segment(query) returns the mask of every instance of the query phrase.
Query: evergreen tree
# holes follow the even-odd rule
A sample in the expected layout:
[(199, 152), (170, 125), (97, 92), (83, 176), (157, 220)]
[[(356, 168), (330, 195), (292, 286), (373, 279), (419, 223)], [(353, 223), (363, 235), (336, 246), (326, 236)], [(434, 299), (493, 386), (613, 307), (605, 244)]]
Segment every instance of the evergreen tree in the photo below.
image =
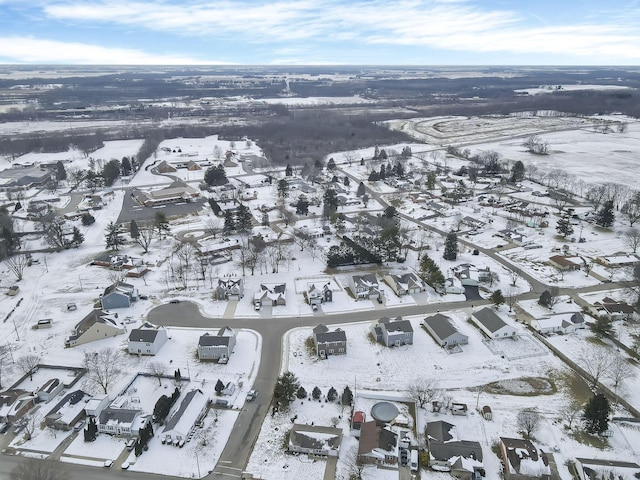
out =
[(593, 396), (587, 403), (584, 410), (583, 417), (585, 423), (585, 427), (588, 432), (594, 434), (603, 434), (608, 428), (608, 420), (611, 410), (609, 402), (605, 395), (600, 393)]
[(333, 402), (337, 397), (337, 392), (334, 387), (330, 387), (330, 388), (327, 394), (327, 400), (331, 402)]
[(228, 209), (225, 213), (224, 222), (222, 231), (224, 235), (229, 235), (235, 231), (236, 230), (236, 226), (234, 217), (233, 213), (229, 210)]
[(336, 192), (333, 188), (328, 188), (325, 192), (323, 197), (324, 203), (324, 207), (323, 212), (326, 218), (330, 218), (331, 214), (335, 213), (338, 207), (338, 200)]
[(224, 389), (224, 383), (219, 379), (218, 379), (214, 388), (215, 391), (219, 396), (221, 393)]
[(365, 165), (365, 161), (363, 157), (362, 156), (360, 163), (361, 166), (364, 166)]
[(312, 398), (315, 400), (319, 400), (322, 394), (320, 389), (318, 388), (320, 387), (315, 386), (312, 391)]
[(130, 234), (131, 238), (135, 240), (136, 239), (140, 236), (140, 233), (138, 225), (134, 218), (132, 219), (130, 223)]
[(386, 149), (381, 149), (379, 153), (379, 159), (382, 160), (387, 160), (388, 156), (386, 151), (384, 150)]
[(420, 264), (420, 275), (423, 280), (437, 292), (441, 293), (444, 287), (445, 279), (440, 269), (437, 265), (428, 255), (424, 254), (421, 259)]
[(116, 159), (112, 159), (107, 162), (104, 166), (102, 172), (102, 176), (104, 180), (104, 184), (107, 186), (111, 186), (120, 176), (121, 169), (120, 162)]
[(220, 164), (210, 167), (205, 171), (204, 178), (205, 183), (211, 186), (215, 186), (224, 185), (228, 183), (228, 181), (224, 167), (222, 164)]
[(558, 220), (556, 225), (556, 229), (559, 234), (564, 238), (572, 234), (574, 231), (573, 225), (571, 223), (571, 217), (568, 211), (563, 211), (561, 216)]
[(457, 233), (452, 230), (447, 235), (445, 241), (444, 251), (443, 258), (451, 261), (456, 260), (458, 253), (458, 244)]
[(345, 176), (343, 180), (343, 184), (345, 187), (349, 187), (350, 185), (350, 180), (348, 176)]
[(122, 173), (123, 176), (127, 176), (131, 173), (132, 169), (131, 163), (129, 157), (124, 156), (121, 163)]
[(363, 182), (360, 182), (358, 186), (358, 188), (356, 194), (359, 197), (365, 194), (366, 192), (366, 188)]
[(614, 204), (613, 200), (608, 200), (603, 203), (601, 208), (596, 215), (596, 223), (600, 226), (605, 228), (609, 227), (613, 225), (615, 219), (614, 208)]
[(300, 384), (296, 376), (291, 372), (284, 372), (277, 380), (274, 390), (274, 395), (275, 399), (283, 408), (287, 408), (291, 402), (295, 399), (297, 391), (300, 387)]
[(88, 212), (86, 212), (81, 218), (81, 222), (83, 226), (89, 226), (95, 223), (95, 218)]
[(353, 401), (353, 394), (348, 386), (345, 386), (341, 396), (341, 401), (342, 405), (351, 405)]
[(386, 176), (385, 166), (381, 164), (379, 173), (378, 175), (380, 180), (385, 180)]
[(56, 164), (56, 172), (55, 177), (57, 181), (62, 181), (67, 179), (67, 175), (65, 167), (62, 161), (58, 161)]
[(374, 170), (373, 169), (369, 175), (368, 180), (368, 181), (372, 182), (374, 181), (378, 181), (380, 178), (379, 174)]
[(595, 322), (589, 324), (590, 329), (595, 335), (599, 337), (603, 337), (608, 336), (612, 334), (613, 330), (612, 322), (607, 318), (602, 316), (597, 317)]
[(285, 170), (285, 174), (288, 178), (289, 177), (293, 175), (293, 170), (291, 165), (289, 164), (288, 163)]
[(84, 236), (76, 226), (74, 226), (72, 232), (72, 237), (71, 244), (76, 247), (80, 245), (84, 242)]
[(334, 157), (331, 157), (328, 162), (326, 168), (328, 169), (326, 170), (332, 171), (336, 169), (336, 164), (333, 158)]
[(513, 184), (519, 182), (523, 180), (525, 175), (525, 169), (524, 165), (522, 161), (518, 160), (512, 165), (510, 180)]
[(305, 197), (301, 196), (300, 196), (296, 204), (296, 214), (301, 215), (307, 215), (309, 210), (309, 203)]
[(379, 158), (380, 152), (379, 147), (377, 146), (375, 146), (374, 150), (373, 159), (376, 160)]
[(296, 397), (299, 399), (304, 399), (307, 397), (307, 393), (304, 387), (300, 386), (297, 391), (296, 393)]
[(210, 198), (209, 197), (208, 202), (214, 215), (219, 216), (221, 212), (221, 208), (217, 202), (214, 198)]
[(169, 224), (165, 214), (162, 212), (156, 212), (154, 219), (154, 228), (156, 228), (158, 232), (160, 239), (170, 231)]
[[(248, 207), (241, 203), (238, 207), (237, 211), (236, 216), (235, 226), (237, 231), (244, 233), (251, 231), (253, 217)], [(225, 222), (226, 224), (226, 217)]]
[(111, 250), (118, 251), (120, 247), (124, 246), (124, 238), (121, 234), (121, 229), (119, 225), (110, 222), (106, 229), (106, 237), (105, 235), (106, 248)]
[(504, 303), (505, 299), (500, 289), (496, 289), (492, 294), (490, 298), (490, 299), (495, 306), (498, 307)]
[(334, 175), (332, 178), (331, 182), (334, 183), (339, 183), (339, 179), (337, 175)]
[(289, 195), (289, 184), (286, 179), (280, 179), (278, 183), (278, 197), (283, 199), (288, 197)]
[(427, 175), (426, 186), (428, 190), (432, 190), (435, 189), (436, 183), (436, 176), (435, 172), (429, 172)]

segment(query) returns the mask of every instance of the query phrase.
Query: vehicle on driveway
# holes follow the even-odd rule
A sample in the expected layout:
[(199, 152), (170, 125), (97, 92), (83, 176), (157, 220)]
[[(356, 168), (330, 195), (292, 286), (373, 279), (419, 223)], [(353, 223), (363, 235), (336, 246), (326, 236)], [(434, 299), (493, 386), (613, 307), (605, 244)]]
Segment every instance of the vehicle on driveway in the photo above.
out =
[(113, 461), (109, 459), (107, 460), (105, 460), (103, 466), (107, 468), (109, 468), (113, 465)]

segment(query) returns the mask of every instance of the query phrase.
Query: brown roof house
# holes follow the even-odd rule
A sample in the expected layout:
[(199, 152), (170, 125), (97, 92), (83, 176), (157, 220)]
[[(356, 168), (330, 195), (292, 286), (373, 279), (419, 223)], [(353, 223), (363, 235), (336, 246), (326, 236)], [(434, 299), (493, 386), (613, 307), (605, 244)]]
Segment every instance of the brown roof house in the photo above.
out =
[(616, 300), (609, 297), (605, 297), (600, 301), (594, 303), (593, 306), (597, 315), (604, 315), (612, 321), (623, 320), (633, 320), (638, 321), (640, 317), (633, 307), (625, 302)]
[(507, 480), (525, 480), (550, 479), (550, 469), (545, 455), (534, 446), (532, 442), (528, 440), (500, 437), (499, 445), (504, 466), (504, 478)]
[(580, 270), (584, 263), (580, 256), (572, 256), (554, 255), (549, 258), (549, 263), (553, 266), (562, 271), (573, 271)]
[(383, 466), (396, 466), (398, 462), (398, 435), (383, 427), (376, 420), (362, 423), (360, 430), (360, 436), (358, 450), (358, 460), (364, 464), (371, 464)]
[(65, 340), (65, 347), (72, 347), (94, 341), (119, 335), (124, 333), (125, 329), (121, 322), (117, 319), (117, 314), (113, 315), (107, 313), (101, 310), (96, 309), (91, 312), (77, 324), (74, 329), (74, 333)]
[(13, 423), (25, 416), (35, 405), (37, 397), (33, 394), (24, 390), (18, 389), (13, 389), (0, 393), (0, 422), (7, 423)]

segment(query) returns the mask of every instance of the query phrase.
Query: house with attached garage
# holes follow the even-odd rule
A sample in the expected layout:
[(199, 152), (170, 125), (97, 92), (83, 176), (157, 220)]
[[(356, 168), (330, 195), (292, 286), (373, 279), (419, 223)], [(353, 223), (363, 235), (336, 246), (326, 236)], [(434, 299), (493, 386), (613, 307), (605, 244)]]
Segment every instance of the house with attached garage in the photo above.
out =
[(402, 274), (389, 274), (384, 277), (385, 282), (387, 283), (397, 296), (400, 296), (422, 292), (426, 290), (426, 285), (415, 273), (409, 272)]
[(224, 279), (218, 279), (218, 284), (214, 292), (214, 298), (217, 300), (233, 300), (237, 301), (244, 297), (244, 282), (242, 278), (226, 278)]
[(0, 423), (14, 423), (22, 418), (35, 406), (37, 398), (33, 393), (20, 389), (11, 389), (0, 393)]
[(517, 332), (515, 327), (506, 323), (492, 308), (486, 307), (473, 313), (471, 317), (472, 322), (487, 336), (492, 339), (506, 338), (516, 336)]
[(577, 330), (586, 328), (586, 322), (581, 312), (566, 312), (531, 320), (531, 327), (542, 334), (548, 334), (553, 333), (566, 334), (571, 333)]
[(369, 464), (394, 467), (398, 464), (398, 435), (386, 428), (377, 421), (373, 420), (361, 424), (358, 448), (358, 461), (364, 464)]
[(91, 396), (82, 390), (76, 390), (64, 396), (45, 416), (45, 425), (54, 429), (69, 431), (79, 421), (85, 417), (85, 408), (86, 403)]
[(130, 307), (135, 302), (138, 300), (138, 291), (133, 285), (122, 282), (116, 282), (105, 289), (101, 299), (102, 310), (107, 310)]
[(234, 330), (227, 326), (225, 326), (218, 331), (216, 335), (211, 335), (207, 332), (199, 338), (197, 351), (199, 360), (214, 360), (220, 363), (227, 363), (233, 351), (236, 341), (236, 334)]
[(254, 306), (257, 308), (267, 305), (274, 306), (286, 306), (286, 286), (285, 282), (280, 284), (260, 284), (260, 290), (254, 294)]
[(504, 476), (505, 480), (522, 480), (551, 479), (551, 472), (546, 455), (535, 447), (531, 441), (522, 439), (500, 437), (499, 446), (504, 467)]
[(333, 293), (328, 283), (324, 284), (322, 288), (318, 288), (314, 283), (310, 283), (305, 293), (306, 298), (310, 306), (319, 305), (328, 302), (332, 302), (332, 295)]
[(313, 329), (313, 340), (317, 354), (321, 359), (325, 359), (332, 355), (342, 355), (347, 353), (347, 345), (346, 334), (342, 329), (338, 328), (332, 332), (324, 325), (320, 324)]
[(141, 409), (129, 408), (123, 405), (122, 407), (112, 404), (101, 411), (97, 419), (98, 432), (116, 436), (137, 437), (141, 429), (151, 422), (151, 415), (144, 415)]
[(329, 457), (337, 457), (341, 443), (342, 435), (342, 430), (338, 428), (300, 424), (294, 424), (289, 433), (288, 451), (294, 453), (304, 453), (310, 455), (316, 455)]
[(110, 314), (101, 310), (94, 309), (74, 327), (73, 334), (65, 340), (65, 347), (72, 347), (88, 343), (94, 341), (119, 335), (125, 333), (125, 328), (118, 318), (117, 314)]
[(427, 422), (425, 430), (429, 452), (429, 467), (436, 471), (449, 472), (452, 476), (461, 480), (475, 480), (484, 476), (483, 455), (482, 448), (479, 442), (458, 439), (456, 426), (444, 421)]
[(554, 255), (549, 258), (549, 263), (556, 268), (561, 271), (575, 271), (580, 270), (584, 263), (581, 257), (577, 256)]
[(388, 347), (395, 347), (403, 345), (409, 345), (413, 344), (413, 329), (410, 321), (397, 317), (394, 321), (386, 316), (378, 321), (378, 323), (373, 326), (373, 334), (376, 340), (377, 341), (382, 343)]
[(377, 278), (375, 274), (366, 274), (364, 275), (352, 275), (349, 279), (349, 287), (356, 300), (373, 299), (381, 298), (381, 292)]
[(424, 319), (422, 324), (423, 326), (436, 342), (436, 343), (442, 347), (451, 347), (455, 345), (464, 345), (468, 344), (468, 337), (458, 331), (452, 319), (444, 314), (437, 314)]
[(640, 317), (632, 306), (623, 301), (618, 301), (610, 297), (605, 297), (600, 301), (595, 302), (592, 309), (595, 310), (595, 315), (605, 315), (610, 321), (627, 320), (639, 321)]
[(186, 393), (180, 402), (179, 407), (173, 413), (166, 423), (162, 434), (167, 443), (174, 443), (182, 441), (187, 441), (194, 430), (198, 422), (203, 419), (206, 414), (210, 398), (199, 389), (195, 389)]
[(166, 329), (162, 326), (156, 326), (146, 322), (141, 327), (131, 330), (128, 341), (128, 351), (130, 354), (145, 355), (156, 355), (161, 348), (166, 342), (168, 338)]

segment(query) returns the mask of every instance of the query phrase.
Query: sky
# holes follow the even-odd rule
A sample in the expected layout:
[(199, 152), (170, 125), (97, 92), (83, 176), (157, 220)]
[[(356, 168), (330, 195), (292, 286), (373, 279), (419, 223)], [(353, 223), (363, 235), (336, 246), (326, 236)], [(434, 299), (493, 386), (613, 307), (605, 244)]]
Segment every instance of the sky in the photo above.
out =
[(482, 0), (98, 0), (0, 0), (0, 64), (17, 64), (234, 65), (640, 65), (640, 0)]

